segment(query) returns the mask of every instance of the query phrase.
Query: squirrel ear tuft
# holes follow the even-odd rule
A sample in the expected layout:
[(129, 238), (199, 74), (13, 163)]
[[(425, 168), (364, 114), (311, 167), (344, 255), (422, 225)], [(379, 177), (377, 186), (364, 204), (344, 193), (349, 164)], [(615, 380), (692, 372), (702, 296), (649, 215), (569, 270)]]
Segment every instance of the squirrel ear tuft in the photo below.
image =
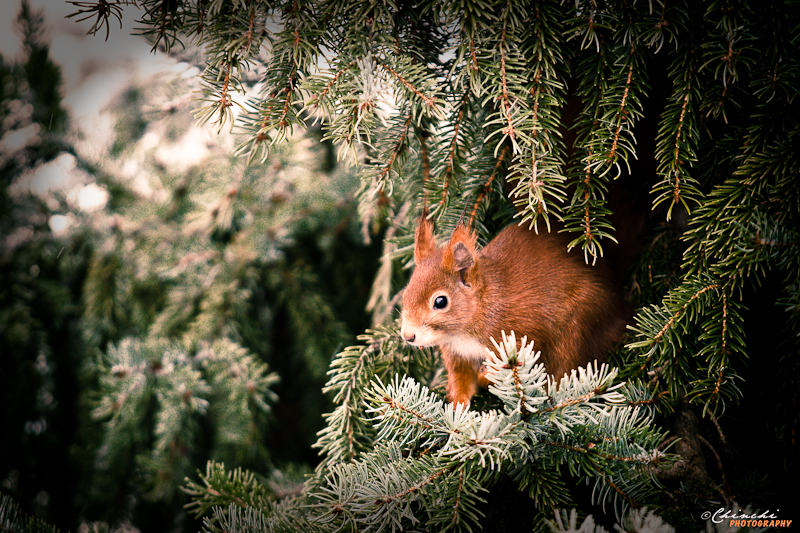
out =
[(469, 284), (473, 277), (476, 257), (477, 252), (475, 247), (477, 239), (477, 236), (463, 225), (459, 225), (454, 231), (449, 244), (449, 255), (452, 259), (451, 265), (453, 270), (459, 272), (462, 280), (465, 284)]
[(450, 247), (455, 247), (456, 244), (460, 243), (464, 245), (471, 255), (475, 255), (476, 251), (477, 235), (473, 232), (463, 225), (459, 225), (455, 229), (452, 235), (449, 243)]
[(436, 245), (433, 233), (433, 223), (426, 218), (426, 212), (422, 212), (415, 235), (415, 239), (414, 258), (417, 266), (428, 257), (436, 250)]

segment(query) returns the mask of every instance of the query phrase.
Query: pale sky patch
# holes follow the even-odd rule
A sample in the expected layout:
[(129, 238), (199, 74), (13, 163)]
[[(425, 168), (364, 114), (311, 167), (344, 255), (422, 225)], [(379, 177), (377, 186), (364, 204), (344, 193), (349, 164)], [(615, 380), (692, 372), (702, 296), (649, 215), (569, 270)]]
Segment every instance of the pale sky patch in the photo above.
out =
[(36, 123), (32, 123), (20, 129), (5, 132), (0, 140), (0, 154), (12, 153), (22, 149), (31, 144), (36, 144), (39, 140), (40, 125)]
[(75, 217), (70, 213), (63, 215), (54, 215), (49, 218), (48, 223), (51, 230), (56, 237), (66, 234), (71, 226), (75, 223)]
[(94, 183), (90, 183), (81, 188), (78, 194), (78, 206), (82, 211), (90, 213), (104, 208), (108, 202), (109, 194), (106, 190)]
[(189, 168), (202, 162), (210, 153), (209, 144), (217, 144), (207, 129), (198, 127), (191, 127), (181, 138), (178, 142), (173, 144), (163, 145), (156, 150), (156, 160), (167, 168), (175, 172), (183, 172)]

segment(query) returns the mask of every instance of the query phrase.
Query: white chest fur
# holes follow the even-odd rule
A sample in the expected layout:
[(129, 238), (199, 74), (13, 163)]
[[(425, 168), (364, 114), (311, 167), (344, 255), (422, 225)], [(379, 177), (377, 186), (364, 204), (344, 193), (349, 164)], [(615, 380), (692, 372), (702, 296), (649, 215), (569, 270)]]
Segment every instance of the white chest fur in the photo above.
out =
[(488, 356), (488, 354), (484, 345), (472, 337), (466, 336), (454, 336), (449, 338), (447, 343), (453, 355), (466, 359), (482, 363)]

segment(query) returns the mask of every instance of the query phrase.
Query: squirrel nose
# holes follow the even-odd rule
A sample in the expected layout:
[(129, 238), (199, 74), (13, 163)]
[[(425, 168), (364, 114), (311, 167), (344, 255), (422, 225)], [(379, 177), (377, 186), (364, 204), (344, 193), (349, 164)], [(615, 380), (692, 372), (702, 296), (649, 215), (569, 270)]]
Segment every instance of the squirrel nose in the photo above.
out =
[(415, 334), (413, 333), (409, 333), (411, 334), (406, 334), (402, 335), (405, 340), (409, 343), (413, 343), (415, 339)]

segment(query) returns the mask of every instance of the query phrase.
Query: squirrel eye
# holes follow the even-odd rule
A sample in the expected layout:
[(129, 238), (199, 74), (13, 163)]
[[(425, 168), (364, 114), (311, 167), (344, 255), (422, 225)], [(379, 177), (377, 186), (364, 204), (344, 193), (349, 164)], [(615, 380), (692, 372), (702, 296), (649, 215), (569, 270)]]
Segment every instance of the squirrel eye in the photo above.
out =
[(448, 303), (448, 300), (446, 296), (441, 295), (437, 297), (436, 297), (433, 303), (433, 309), (437, 310), (441, 310), (447, 307)]

